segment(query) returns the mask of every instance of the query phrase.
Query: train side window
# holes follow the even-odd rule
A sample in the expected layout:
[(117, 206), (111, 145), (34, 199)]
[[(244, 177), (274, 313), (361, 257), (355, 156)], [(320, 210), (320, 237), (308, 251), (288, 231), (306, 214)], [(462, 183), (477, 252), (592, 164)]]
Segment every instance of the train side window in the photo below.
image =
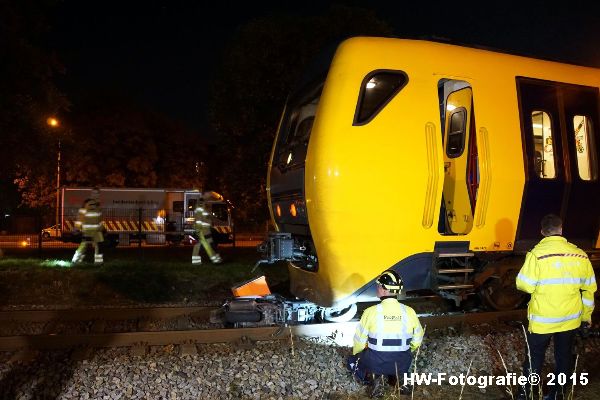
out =
[(583, 180), (589, 181), (597, 179), (597, 170), (596, 159), (592, 156), (595, 154), (595, 144), (593, 141), (593, 129), (590, 117), (579, 115), (575, 115), (573, 118), (573, 122), (575, 145), (577, 156), (577, 162), (579, 177)]
[(552, 122), (550, 117), (546, 112), (542, 111), (534, 110), (531, 114), (532, 127), (534, 147), (534, 166), (536, 175), (543, 179), (551, 179), (556, 178), (556, 170), (554, 154), (552, 131)]
[(467, 114), (466, 109), (461, 107), (453, 110), (449, 118), (449, 126), (447, 140), (446, 153), (449, 158), (454, 158), (458, 157), (463, 153), (465, 145), (465, 140), (466, 118)]
[(359, 98), (354, 118), (353, 125), (363, 125), (368, 123), (377, 115), (406, 84), (408, 80), (407, 76), (404, 72), (398, 71), (380, 71), (370, 72), (363, 80), (360, 91)]

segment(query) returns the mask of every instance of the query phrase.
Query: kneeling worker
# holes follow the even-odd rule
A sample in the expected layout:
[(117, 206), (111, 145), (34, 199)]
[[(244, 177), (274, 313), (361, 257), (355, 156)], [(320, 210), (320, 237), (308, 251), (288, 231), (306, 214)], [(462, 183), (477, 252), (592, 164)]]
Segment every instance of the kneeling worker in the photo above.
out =
[(407, 373), (412, 361), (412, 354), (421, 344), (424, 332), (414, 310), (410, 307), (402, 304), (396, 299), (403, 287), (403, 283), (399, 275), (394, 270), (387, 270), (376, 279), (377, 287), (377, 296), (381, 299), (381, 303), (370, 307), (364, 311), (354, 337), (353, 355), (348, 358), (348, 367), (356, 378), (365, 383), (371, 377), (373, 385), (371, 397), (383, 397), (384, 381), (390, 376), (396, 376), (399, 380)]

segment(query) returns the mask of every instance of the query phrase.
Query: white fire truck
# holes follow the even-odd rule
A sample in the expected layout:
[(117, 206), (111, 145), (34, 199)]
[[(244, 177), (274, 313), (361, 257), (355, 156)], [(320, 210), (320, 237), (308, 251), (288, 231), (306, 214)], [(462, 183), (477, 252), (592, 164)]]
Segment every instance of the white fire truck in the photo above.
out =
[[(232, 219), (232, 204), (216, 192), (201, 192), (197, 190), (185, 189), (108, 188), (100, 188), (100, 204), (103, 216), (104, 233), (107, 244), (117, 244), (126, 245), (133, 241), (144, 241), (149, 244), (180, 243), (186, 235), (194, 234), (194, 211), (196, 204), (202, 196), (206, 199), (206, 207), (212, 218), (212, 238), (218, 243), (231, 243), (234, 239), (234, 223)], [(62, 188), (61, 193), (59, 234), (54, 235), (61, 241), (81, 241), (81, 233), (75, 229), (78, 211), (86, 200), (91, 197), (92, 188)]]

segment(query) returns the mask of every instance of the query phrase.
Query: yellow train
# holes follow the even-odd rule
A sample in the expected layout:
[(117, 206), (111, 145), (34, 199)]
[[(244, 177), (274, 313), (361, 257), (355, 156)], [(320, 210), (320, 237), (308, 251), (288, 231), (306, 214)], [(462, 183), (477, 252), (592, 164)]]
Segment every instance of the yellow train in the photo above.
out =
[(292, 294), (320, 306), (328, 320), (353, 314), (356, 302), (374, 300), (374, 280), (384, 269), (395, 268), (404, 279), (406, 292), (428, 290), (459, 303), (478, 291), (489, 306), (498, 309), (512, 309), (524, 301), (513, 282), (527, 249), (541, 239), (539, 222), (550, 211), (564, 217), (564, 236), (592, 254), (600, 247), (600, 184), (598, 177), (600, 134), (599, 107), (600, 69), (591, 68), (421, 40), (358, 37), (343, 41), (329, 59), (316, 68), (289, 97), (272, 151), (267, 186), (270, 209), (278, 232), (271, 235), (264, 249), (267, 261), (288, 260)]

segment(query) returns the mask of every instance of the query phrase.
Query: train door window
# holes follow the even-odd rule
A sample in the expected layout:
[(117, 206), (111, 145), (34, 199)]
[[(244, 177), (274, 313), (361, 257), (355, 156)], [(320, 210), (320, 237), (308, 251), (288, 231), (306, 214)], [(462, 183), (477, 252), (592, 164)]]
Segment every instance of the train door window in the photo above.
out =
[(446, 235), (464, 235), (471, 231), (473, 224), (473, 218), (479, 183), (479, 167), (476, 134), (473, 98), (472, 88), (468, 82), (456, 80), (441, 80), (438, 89), (440, 101), (440, 112), (444, 149), (444, 176), (442, 202), (438, 227), (439, 232)]
[(404, 72), (400, 71), (378, 70), (370, 73), (364, 78), (362, 82), (353, 125), (362, 125), (366, 124), (372, 120), (408, 82), (408, 77)]
[(535, 173), (536, 171), (537, 176), (543, 179), (552, 179), (556, 177), (556, 171), (554, 153), (552, 130), (552, 122), (548, 114), (543, 111), (533, 110), (531, 116), (532, 125), (533, 131)]
[[(450, 158), (455, 158), (460, 156), (464, 149), (466, 121), (467, 113), (465, 108), (462, 107), (458, 109), (452, 109), (449, 119), (447, 139), (446, 150), (446, 155)], [(453, 106), (447, 106), (452, 108)]]
[(595, 154), (595, 144), (593, 141), (594, 134), (592, 128), (591, 120), (589, 117), (581, 115), (575, 115), (573, 118), (574, 137), (577, 156), (577, 164), (580, 179), (588, 181), (597, 179), (597, 172), (596, 159), (591, 155)]

